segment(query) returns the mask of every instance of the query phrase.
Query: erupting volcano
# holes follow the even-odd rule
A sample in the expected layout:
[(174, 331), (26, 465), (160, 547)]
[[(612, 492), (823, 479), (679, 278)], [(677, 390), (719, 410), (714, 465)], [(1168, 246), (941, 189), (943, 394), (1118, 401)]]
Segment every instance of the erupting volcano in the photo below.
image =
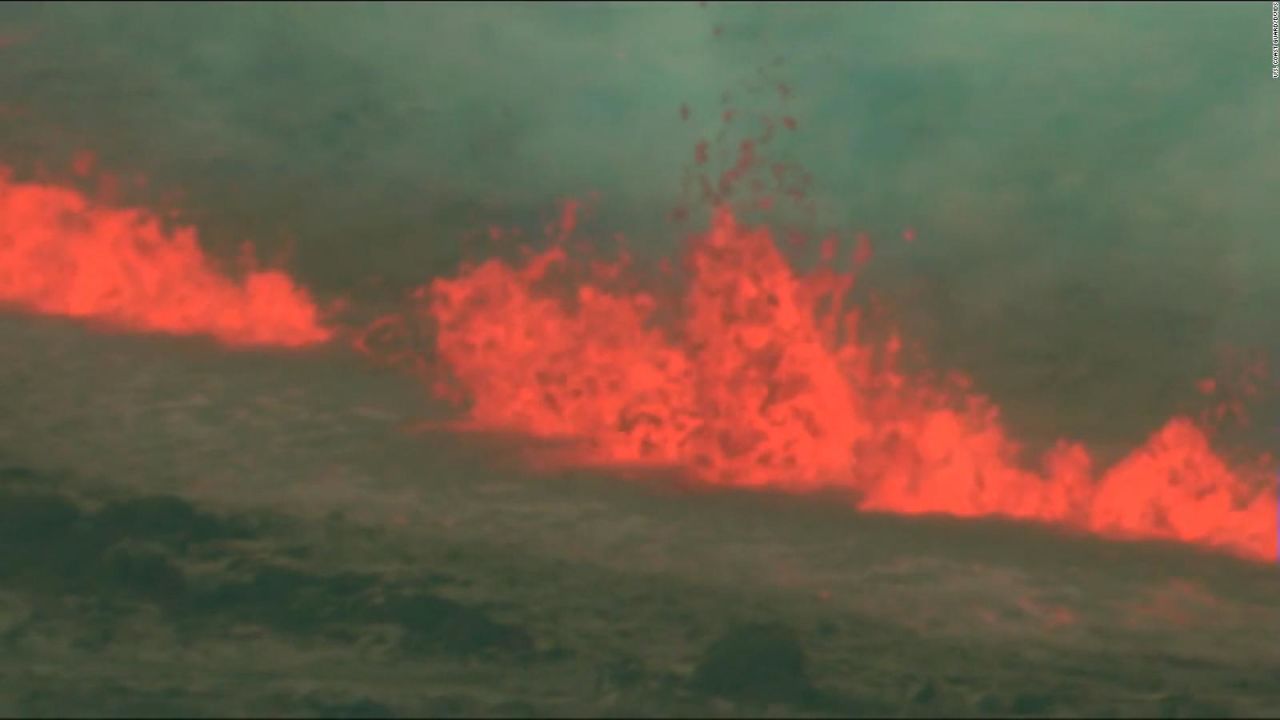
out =
[[(627, 262), (593, 263), (583, 272), (559, 243), (518, 263), (491, 259), (419, 290), (419, 320), (435, 338), (435, 355), (450, 378), (435, 390), (466, 402), (470, 425), (577, 441), (571, 462), (596, 465), (671, 465), (706, 483), (801, 491), (840, 488), (864, 511), (1006, 517), (1048, 522), (1118, 538), (1180, 540), (1252, 558), (1274, 560), (1277, 552), (1277, 502), (1271, 489), (1272, 459), (1264, 456), (1256, 467), (1233, 468), (1211, 448), (1204, 426), (1182, 416), (1171, 419), (1143, 445), (1109, 468), (1094, 468), (1090, 452), (1081, 444), (1060, 440), (1035, 471), (1019, 465), (1019, 447), (1009, 436), (993, 403), (973, 391), (964, 376), (910, 372), (899, 360), (902, 343), (896, 332), (872, 341), (863, 309), (843, 307), (858, 272), (838, 272), (830, 263), (811, 273), (798, 273), (779, 250), (769, 229), (744, 225), (726, 205), (715, 208), (710, 230), (692, 240), (683, 290), (674, 296), (627, 281)], [(864, 247), (854, 257), (859, 267), (869, 256)]]
[(240, 283), (218, 272), (200, 246), (192, 228), (165, 229), (157, 216), (143, 210), (114, 208), (94, 201), (73, 188), (13, 181), (11, 172), (0, 166), (0, 302), (35, 312), (88, 319), (123, 329), (184, 335), (207, 334), (228, 345), (298, 347), (323, 342), (330, 337), (310, 296), (285, 273), (273, 270), (251, 270)]
[[(1234, 468), (1212, 449), (1203, 422), (1173, 417), (1143, 445), (1109, 468), (1097, 468), (1083, 444), (1060, 440), (1035, 469), (1025, 467), (995, 405), (958, 373), (939, 375), (904, 368), (898, 332), (870, 332), (864, 308), (847, 306), (859, 272), (872, 255), (866, 236), (859, 236), (851, 271), (836, 268), (834, 244), (825, 245), (818, 269), (800, 273), (777, 246), (770, 228), (743, 223), (727, 198), (754, 165), (754, 147), (747, 142), (716, 188), (701, 183), (712, 208), (710, 229), (692, 238), (678, 292), (662, 283), (649, 287), (628, 261), (578, 263), (564, 249), (576, 226), (575, 203), (566, 204), (551, 248), (516, 263), (493, 258), (419, 289), (415, 329), (434, 339), (433, 362), (446, 374), (430, 378), (437, 392), (465, 403), (471, 426), (574, 441), (568, 461), (576, 464), (675, 467), (705, 483), (797, 491), (840, 489), (863, 511), (1002, 517), (1062, 524), (1111, 537), (1165, 539), (1201, 544), (1250, 558), (1272, 560), (1277, 556), (1277, 500), (1271, 488), (1274, 459)], [(229, 345), (307, 346), (332, 337), (310, 296), (283, 272), (251, 270), (241, 284), (215, 271), (190, 227), (167, 231), (152, 213), (97, 204), (76, 190), (14, 181), (4, 172), (0, 177), (0, 301), (41, 313), (86, 318), (127, 329), (178, 334), (208, 334)], [(357, 348), (374, 355), (373, 334), (409, 330), (406, 318), (384, 318), (357, 339)], [(423, 356), (398, 354), (424, 370)]]

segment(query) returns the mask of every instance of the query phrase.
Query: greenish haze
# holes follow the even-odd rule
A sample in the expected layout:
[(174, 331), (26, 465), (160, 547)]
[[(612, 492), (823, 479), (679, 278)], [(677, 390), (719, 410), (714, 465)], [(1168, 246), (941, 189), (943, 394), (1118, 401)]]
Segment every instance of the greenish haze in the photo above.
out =
[[(562, 198), (598, 195), (583, 232), (602, 239), (621, 231), (646, 258), (674, 253), (690, 228), (668, 222), (699, 140), (717, 135), (726, 107), (739, 111), (729, 141), (765, 116), (799, 120), (767, 149), (767, 161), (800, 163), (814, 174), (815, 216), (784, 220), (808, 230), (870, 231), (877, 249), (867, 286), (883, 294), (938, 366), (970, 371), (1032, 450), (1065, 436), (1087, 440), (1105, 461), (1133, 447), (1173, 414), (1198, 408), (1194, 382), (1214, 370), (1223, 347), (1252, 346), (1280, 356), (1280, 82), (1269, 78), (1269, 3), (360, 3), (5, 3), (0, 6), (0, 165), (72, 183), (71, 157), (89, 149), (105, 171), (149, 182), (125, 188), (128, 202), (178, 210), (219, 258), (251, 239), (268, 256), (292, 244), (291, 269), (320, 295), (376, 304), (487, 250), (467, 238), (493, 224), (539, 232)], [(843, 502), (730, 493), (687, 493), (661, 480), (633, 483), (589, 473), (544, 477), (514, 463), (511, 440), (398, 433), (403, 424), (442, 416), (405, 379), (381, 375), (337, 349), (306, 356), (228, 354), (203, 341), (95, 335), (73, 324), (2, 315), (0, 332), (0, 715), (309, 716), (770, 715), (1274, 716), (1280, 712), (1279, 585), (1273, 570), (1162, 545), (1116, 544), (1003, 524), (855, 516)], [(1275, 402), (1259, 407), (1254, 427), (1215, 439), (1241, 453), (1275, 448)]]

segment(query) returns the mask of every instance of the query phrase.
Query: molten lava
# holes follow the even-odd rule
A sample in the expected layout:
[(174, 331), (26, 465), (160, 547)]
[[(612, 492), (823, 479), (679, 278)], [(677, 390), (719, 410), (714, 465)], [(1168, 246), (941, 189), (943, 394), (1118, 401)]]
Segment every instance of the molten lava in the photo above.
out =
[[(176, 334), (209, 334), (227, 345), (297, 347), (323, 342), (332, 334), (320, 324), (319, 312), (306, 292), (287, 275), (278, 271), (252, 271), (239, 283), (217, 272), (199, 246), (195, 230), (185, 227), (167, 233), (156, 216), (143, 211), (100, 206), (74, 189), (13, 181), (9, 172), (0, 167), (0, 304), (11, 304), (34, 312), (90, 319), (125, 329)], [(77, 174), (87, 173), (83, 160), (77, 159)]]
[[(847, 489), (859, 507), (874, 511), (1008, 517), (1067, 525), (1113, 537), (1171, 539), (1207, 545), (1252, 558), (1274, 560), (1277, 552), (1277, 501), (1270, 489), (1270, 458), (1253, 469), (1231, 469), (1212, 449), (1200, 425), (1175, 417), (1124, 460), (1098, 473), (1085, 446), (1063, 441), (1047, 454), (1039, 471), (1022, 468), (995, 406), (955, 374), (946, 383), (906, 373), (897, 360), (901, 344), (896, 334), (879, 343), (867, 339), (860, 310), (842, 307), (856, 276), (826, 267), (802, 276), (786, 261), (767, 229), (744, 227), (722, 206), (709, 230), (691, 246), (687, 284), (679, 298), (615, 285), (616, 272), (565, 281), (572, 263), (560, 244), (519, 264), (492, 259), (420, 290), (422, 316), (434, 330), (436, 356), (469, 406), (470, 422), (481, 427), (581, 440), (580, 463), (676, 465), (704, 482), (803, 491), (825, 488)], [(870, 255), (867, 247), (856, 254), (860, 264)]]

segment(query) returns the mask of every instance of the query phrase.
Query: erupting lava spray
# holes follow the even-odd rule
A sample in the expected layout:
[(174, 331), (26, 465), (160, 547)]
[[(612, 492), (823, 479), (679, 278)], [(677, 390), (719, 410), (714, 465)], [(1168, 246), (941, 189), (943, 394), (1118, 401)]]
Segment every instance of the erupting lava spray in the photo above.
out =
[[(726, 132), (735, 112), (727, 109), (715, 143), (723, 170), (716, 178), (706, 171), (715, 163), (708, 141), (698, 142), (686, 184), (712, 212), (710, 229), (692, 238), (681, 289), (668, 293), (665, 283), (647, 284), (625, 258), (617, 262), (580, 262), (563, 248), (576, 223), (569, 204), (550, 248), (516, 263), (492, 258), (416, 290), (414, 313), (381, 319), (356, 346), (382, 359), (411, 362), (441, 396), (464, 403), (470, 426), (574, 440), (571, 463), (612, 466), (651, 464), (676, 467), (704, 483), (803, 491), (839, 488), (861, 509), (891, 513), (1005, 517), (1053, 523), (1116, 538), (1178, 540), (1268, 561), (1277, 559), (1277, 498), (1274, 491), (1275, 457), (1235, 467), (1214, 451), (1207, 434), (1222, 417), (1172, 417), (1141, 446), (1108, 468), (1098, 468), (1085, 445), (1060, 439), (1035, 468), (1024, 467), (995, 405), (962, 376), (907, 371), (900, 359), (903, 344), (897, 332), (869, 332), (871, 316), (847, 302), (872, 249), (865, 235), (859, 235), (851, 271), (837, 268), (833, 240), (824, 245), (819, 269), (802, 274), (784, 257), (768, 227), (743, 223), (744, 214), (773, 211), (777, 197), (811, 212), (808, 172), (788, 164), (761, 165), (760, 150), (774, 138), (780, 125), (767, 119), (763, 135), (731, 143)], [(370, 339), (395, 340), (433, 337), (433, 366), (414, 353), (371, 350)], [(690, 217), (684, 205), (672, 214), (677, 223)], [(788, 116), (781, 126), (794, 131), (797, 123)], [(776, 86), (785, 101), (790, 88)]]
[(450, 278), (437, 279), (422, 294), (424, 318), (434, 325), (437, 355), (468, 403), (470, 421), (481, 427), (582, 440), (579, 463), (677, 465), (704, 482), (803, 491), (824, 488), (846, 488), (860, 508), (876, 511), (1007, 517), (1064, 524), (1113, 537), (1171, 539), (1202, 544), (1261, 560), (1277, 557), (1277, 509), (1265, 458), (1256, 469), (1232, 469), (1214, 452), (1200, 426), (1186, 418), (1172, 418), (1144, 444), (1112, 467), (1097, 472), (1085, 446), (1062, 441), (1044, 457), (1038, 473), (1018, 467), (1018, 447), (1005, 432), (996, 407), (956, 374), (944, 382), (905, 373), (896, 361), (901, 343), (895, 335), (878, 344), (862, 339), (860, 310), (840, 308), (855, 276), (827, 268), (806, 276), (793, 270), (765, 228), (746, 228), (724, 207), (716, 209), (710, 231), (694, 240), (687, 288), (678, 300), (675, 326), (662, 328), (652, 321), (663, 299), (643, 290), (609, 290), (606, 282), (579, 278), (568, 293), (552, 278), (570, 262), (557, 246), (516, 265), (492, 259)]
[(307, 293), (282, 271), (252, 270), (240, 283), (219, 274), (200, 247), (194, 229), (182, 227), (168, 232), (157, 217), (142, 210), (111, 208), (94, 202), (74, 189), (13, 181), (10, 171), (0, 166), (0, 302), (35, 312), (89, 319), (125, 329), (176, 334), (207, 334), (228, 345), (300, 347), (326, 341), (332, 333), (320, 324), (319, 312)]

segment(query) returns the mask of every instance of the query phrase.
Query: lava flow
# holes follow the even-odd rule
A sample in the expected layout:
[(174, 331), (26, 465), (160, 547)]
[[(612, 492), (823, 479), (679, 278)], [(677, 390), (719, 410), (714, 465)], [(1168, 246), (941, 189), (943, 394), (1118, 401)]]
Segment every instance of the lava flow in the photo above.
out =
[(843, 307), (857, 275), (827, 267), (802, 275), (783, 257), (768, 229), (744, 227), (725, 206), (718, 207), (709, 231), (692, 241), (686, 283), (676, 298), (617, 283), (622, 266), (574, 278), (573, 263), (560, 244), (518, 263), (492, 259), (433, 282), (419, 292), (421, 318), (434, 334), (435, 354), (477, 427), (581, 440), (578, 464), (674, 464), (703, 482), (789, 490), (842, 489), (864, 510), (910, 514), (939, 513), (961, 516), (1002, 516), (1071, 526), (1110, 537), (1176, 540), (1205, 545), (1248, 558), (1275, 560), (1277, 552), (1277, 501), (1270, 489), (1273, 460), (1265, 457), (1256, 468), (1231, 468), (1211, 447), (1203, 427), (1190, 419), (1174, 417), (1122, 461), (1098, 471), (1084, 445), (1062, 441), (1046, 455), (1038, 472), (1022, 467), (996, 407), (956, 374), (943, 382), (902, 369), (898, 335), (872, 342), (861, 309)]
[(185, 335), (208, 334), (226, 345), (299, 347), (326, 341), (332, 333), (320, 323), (318, 310), (307, 293), (282, 271), (253, 269), (240, 283), (219, 273), (199, 246), (195, 231), (189, 227), (166, 231), (157, 217), (142, 210), (113, 208), (91, 200), (77, 190), (44, 184), (15, 182), (7, 169), (0, 167), (0, 303), (39, 313), (87, 319), (127, 330)]

